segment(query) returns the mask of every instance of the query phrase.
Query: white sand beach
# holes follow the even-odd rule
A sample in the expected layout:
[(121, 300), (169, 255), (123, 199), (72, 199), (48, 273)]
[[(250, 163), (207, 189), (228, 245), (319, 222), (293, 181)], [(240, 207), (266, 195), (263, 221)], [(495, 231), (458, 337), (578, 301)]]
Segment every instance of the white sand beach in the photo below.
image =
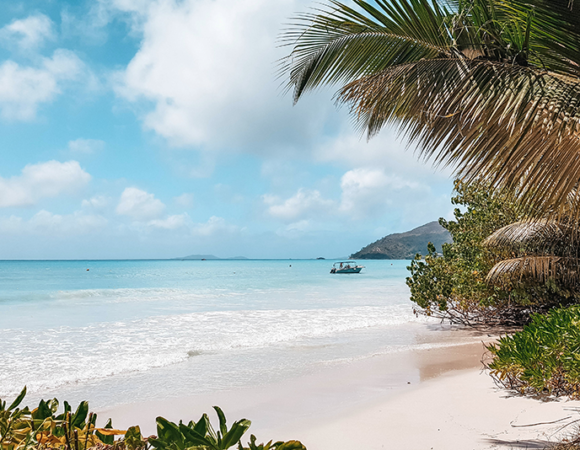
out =
[(427, 449), (440, 450), (541, 448), (574, 429), (573, 421), (580, 419), (580, 401), (545, 402), (514, 396), (495, 386), (489, 375), (482, 370), (481, 358), (484, 351), (482, 343), (382, 355), (335, 366), (313, 374), (271, 385), (153, 402), (131, 404), (100, 411), (100, 420), (111, 416), (116, 428), (139, 424), (146, 435), (155, 433), (155, 417), (160, 415), (172, 420), (197, 420), (204, 411), (216, 420), (210, 406), (219, 405), (224, 410), (230, 422), (244, 417), (252, 420), (251, 433), (257, 435), (258, 441), (298, 439), (310, 450), (342, 450), (362, 448), (369, 450), (391, 448), (413, 450)]

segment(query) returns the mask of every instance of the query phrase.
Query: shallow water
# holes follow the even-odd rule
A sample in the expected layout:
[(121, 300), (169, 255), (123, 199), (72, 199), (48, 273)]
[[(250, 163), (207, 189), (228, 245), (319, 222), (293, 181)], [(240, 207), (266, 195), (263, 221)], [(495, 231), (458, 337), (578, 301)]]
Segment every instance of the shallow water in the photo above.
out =
[(405, 282), (407, 261), (365, 261), (366, 270), (357, 275), (330, 275), (331, 262), (318, 260), (245, 260), (241, 261), (0, 261), (0, 398), (14, 396), (26, 383), (30, 400), (55, 396), (73, 401), (90, 399), (92, 407), (104, 407), (123, 403), (263, 384), (306, 373), (327, 365), (410, 348), (447, 345), (453, 339), (444, 329), (435, 334), (429, 328), (429, 321), (414, 316)]

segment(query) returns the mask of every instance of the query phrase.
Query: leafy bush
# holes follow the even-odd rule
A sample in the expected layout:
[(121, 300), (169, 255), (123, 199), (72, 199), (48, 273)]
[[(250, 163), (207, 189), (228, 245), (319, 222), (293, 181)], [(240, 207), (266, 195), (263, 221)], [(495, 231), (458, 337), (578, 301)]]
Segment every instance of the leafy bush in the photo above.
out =
[(531, 312), (543, 312), (553, 307), (574, 302), (568, 291), (561, 290), (555, 283), (541, 285), (518, 283), (498, 285), (491, 285), (485, 277), (498, 261), (512, 256), (512, 251), (488, 247), (484, 241), (497, 230), (524, 218), (512, 197), (505, 194), (500, 195), (481, 185), (469, 185), (455, 181), (455, 194), (451, 203), (463, 207), (454, 209), (455, 221), (439, 220), (440, 224), (451, 233), (453, 242), (442, 246), (442, 255), (437, 254), (433, 245), (428, 245), (428, 255), (417, 255), (408, 268), (411, 274), (406, 280), (411, 292), (411, 299), (419, 307), (418, 312), (465, 324), (486, 324), (519, 325), (527, 322)]
[(565, 395), (575, 399), (580, 399), (580, 305), (567, 308), (554, 309), (546, 315), (534, 314), (531, 323), (513, 335), (501, 338), (498, 343), (488, 346), (488, 350), (493, 356), (493, 360), (488, 366), (491, 375), (497, 383), (521, 394), (539, 396), (558, 396)]
[(114, 435), (124, 435), (125, 431), (112, 429), (110, 420), (104, 428), (95, 428), (97, 415), (89, 412), (89, 407), (86, 401), (80, 403), (75, 412), (73, 413), (70, 405), (65, 400), (63, 414), (56, 415), (59, 405), (58, 399), (54, 399), (47, 401), (41, 400), (37, 408), (31, 410), (27, 407), (20, 410), (19, 406), (22, 402), (26, 394), (26, 386), (17, 398), (7, 407), (5, 401), (0, 401), (0, 450), (16, 450), (30, 448), (37, 444), (54, 448), (65, 448), (73, 450), (82, 450), (102, 444), (112, 444), (114, 440)]
[[(214, 407), (219, 419), (219, 430), (215, 431), (205, 413), (197, 423), (192, 421), (185, 425), (181, 422), (176, 424), (161, 417), (157, 418), (157, 436), (143, 437), (138, 426), (130, 427), (127, 431), (113, 429), (110, 418), (104, 428), (95, 428), (97, 415), (89, 412), (89, 407), (87, 401), (81, 402), (74, 414), (69, 404), (65, 401), (63, 414), (56, 415), (60, 403), (55, 398), (47, 402), (41, 400), (38, 407), (31, 411), (28, 407), (19, 408), (26, 394), (26, 386), (17, 398), (8, 406), (0, 398), (0, 450), (27, 450), (31, 449), (46, 450), (52, 449), (71, 450), (87, 450), (92, 448), (100, 450), (148, 450), (152, 447), (156, 450), (226, 450), (235, 446), (240, 450), (307, 450), (299, 441), (279, 441), (274, 443), (256, 444), (256, 438), (252, 435), (247, 447), (242, 446), (241, 439), (252, 423), (248, 420), (242, 419), (233, 423), (230, 429), (227, 428), (225, 415), (219, 407)], [(114, 435), (124, 436), (115, 442)]]

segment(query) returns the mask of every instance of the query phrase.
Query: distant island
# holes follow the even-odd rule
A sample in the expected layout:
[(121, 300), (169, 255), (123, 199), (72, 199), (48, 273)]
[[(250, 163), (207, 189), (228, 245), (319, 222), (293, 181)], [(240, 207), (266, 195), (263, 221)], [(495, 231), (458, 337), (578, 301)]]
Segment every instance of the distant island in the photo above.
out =
[(221, 258), (217, 257), (214, 255), (190, 255), (188, 256), (187, 256), (175, 258), (172, 259), (183, 260), (245, 260), (249, 259), (243, 256), (238, 256), (226, 258)]
[(450, 234), (437, 221), (433, 221), (407, 232), (391, 234), (382, 238), (351, 255), (350, 258), (363, 259), (412, 259), (418, 253), (427, 254), (427, 243), (432, 242), (440, 253), (443, 243), (448, 243), (452, 241)]

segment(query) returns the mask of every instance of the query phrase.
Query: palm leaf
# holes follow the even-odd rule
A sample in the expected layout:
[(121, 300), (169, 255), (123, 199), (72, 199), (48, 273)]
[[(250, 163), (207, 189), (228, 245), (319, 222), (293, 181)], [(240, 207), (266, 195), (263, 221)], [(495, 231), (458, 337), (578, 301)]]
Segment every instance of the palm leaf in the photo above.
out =
[[(301, 16), (283, 36), (283, 41), (294, 48), (281, 65), (282, 73), (289, 73), (289, 87), (293, 87), (295, 102), (307, 90), (324, 84), (347, 83), (339, 92), (338, 101), (349, 104), (362, 129), (371, 137), (386, 125), (393, 124), (413, 143), (417, 143), (420, 154), (436, 163), (454, 166), (459, 176), (470, 182), (480, 177), (498, 189), (517, 190), (522, 207), (537, 214), (563, 214), (570, 203), (578, 204), (577, 188), (580, 178), (580, 17), (568, 0), (449, 0), (444, 7), (434, 0), (378, 0), (372, 4), (364, 0), (354, 0), (355, 9), (333, 0), (330, 8)], [(573, 212), (579, 220), (580, 211), (577, 207)]]
[(576, 288), (580, 280), (580, 263), (579, 258), (551, 256), (528, 256), (524, 257), (516, 258), (501, 261), (494, 266), (488, 274), (486, 280), (491, 284), (504, 286), (522, 282), (544, 284), (550, 281), (554, 281), (561, 286)]
[(349, 103), (361, 126), (366, 129), (369, 137), (377, 133), (387, 124), (395, 124), (411, 143), (415, 142), (424, 158), (432, 158), (436, 164), (452, 165), (458, 168), (459, 175), (470, 182), (482, 177), (499, 189), (517, 189), (522, 199), (522, 206), (543, 212), (556, 208), (560, 212), (575, 194), (580, 176), (580, 80), (530, 68), (486, 61), (448, 58), (422, 61), (393, 67), (347, 84), (339, 93), (339, 102)]
[(558, 221), (546, 219), (535, 219), (516, 222), (497, 230), (484, 240), (484, 244), (488, 247), (499, 250), (508, 250), (517, 253), (526, 253), (533, 252), (536, 254), (544, 254), (548, 253), (559, 256), (570, 255), (578, 256), (578, 248), (575, 239), (575, 228), (567, 224)]
[(320, 10), (318, 14), (305, 14), (297, 18), (295, 23), (281, 38), (282, 43), (293, 46), (293, 50), (288, 57), (282, 60), (280, 68), (281, 74), (289, 73), (290, 77), (288, 87), (294, 87), (294, 101), (298, 100), (303, 92), (321, 85), (347, 82), (394, 65), (450, 53), (444, 30), (445, 10), (425, 0), (396, 0), (389, 2), (379, 1), (377, 8), (362, 0), (353, 0), (364, 12), (357, 11), (336, 1), (331, 2), (332, 8)]

